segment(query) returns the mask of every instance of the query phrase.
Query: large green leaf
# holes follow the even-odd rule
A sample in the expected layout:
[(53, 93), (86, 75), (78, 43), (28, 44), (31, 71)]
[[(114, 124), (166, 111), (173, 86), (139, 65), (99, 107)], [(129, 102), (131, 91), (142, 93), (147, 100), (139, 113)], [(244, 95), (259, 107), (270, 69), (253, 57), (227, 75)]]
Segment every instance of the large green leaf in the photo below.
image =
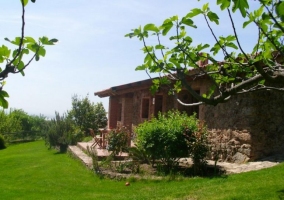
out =
[(6, 91), (2, 90), (0, 91), (1, 95), (1, 96), (5, 97), (9, 97), (9, 95)]
[(159, 28), (157, 27), (153, 24), (148, 24), (146, 25), (145, 25), (143, 30), (146, 31), (150, 31), (159, 32)]
[(2, 90), (0, 92), (0, 107), (2, 107), (6, 109), (7, 107), (8, 109), (8, 102), (5, 98), (5, 97), (9, 97), (8, 93)]
[(186, 16), (186, 18), (191, 18), (196, 16), (202, 13), (203, 13), (201, 9), (195, 8), (191, 10)]
[(227, 45), (226, 46), (233, 48), (237, 50), (238, 48), (234, 43), (230, 42), (225, 44)]
[(223, 10), (230, 7), (231, 0), (217, 0), (217, 5), (220, 5), (221, 10)]
[(183, 17), (181, 23), (186, 25), (189, 26), (194, 27), (192, 28), (196, 28), (198, 27), (194, 24), (193, 20), (192, 20), (189, 18)]
[(283, 23), (284, 21), (284, 1), (279, 2), (277, 5), (276, 3), (275, 11), (276, 9), (276, 13), (281, 19)]
[(210, 21), (215, 22), (218, 26), (219, 22), (219, 18), (217, 14), (211, 11), (210, 10), (207, 14), (207, 15), (210, 20)]
[(34, 43), (37, 42), (33, 39), (35, 38), (29, 37), (25, 37), (24, 39), (24, 43)]
[(44, 47), (41, 46), (38, 51), (38, 55), (39, 55), (43, 57), (44, 57), (46, 53), (46, 49), (45, 51)]
[(158, 45), (157, 46), (156, 44), (155, 49), (165, 49), (165, 46), (160, 44)]
[(208, 10), (209, 4), (210, 3), (207, 3), (203, 5), (202, 10), (204, 12), (206, 12)]
[(239, 9), (243, 17), (247, 16), (246, 15), (246, 9), (250, 8), (249, 7), (249, 5), (247, 1), (248, 0), (233, 0), (234, 3), (233, 8), (233, 12), (234, 12), (238, 9)]
[(170, 20), (169, 22), (163, 24), (160, 28), (162, 31), (162, 35), (164, 35), (164, 36), (170, 31), (173, 26), (173, 24)]
[(7, 49), (9, 48), (4, 45), (3, 44), (0, 48), (0, 56), (2, 56), (8, 58), (10, 57), (11, 50), (9, 49)]

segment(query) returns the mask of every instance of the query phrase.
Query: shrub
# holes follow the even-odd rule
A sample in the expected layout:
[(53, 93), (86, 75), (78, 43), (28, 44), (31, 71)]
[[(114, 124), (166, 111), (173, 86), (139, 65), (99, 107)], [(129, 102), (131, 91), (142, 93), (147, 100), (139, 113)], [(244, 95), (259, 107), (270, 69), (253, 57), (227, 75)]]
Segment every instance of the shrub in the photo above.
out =
[(178, 160), (183, 157), (193, 156), (193, 161), (199, 165), (199, 163), (204, 163), (204, 159), (208, 150), (206, 140), (206, 128), (197, 120), (195, 115), (188, 116), (184, 113), (180, 113), (179, 111), (170, 111), (163, 115), (160, 112), (157, 118), (153, 118), (149, 121), (147, 121), (139, 125), (135, 130), (137, 136), (137, 140), (136, 142), (139, 149), (144, 149), (149, 158), (151, 159), (152, 165), (157, 164), (156, 161), (158, 160), (162, 162), (168, 169), (171, 169), (178, 164)]
[(118, 155), (120, 152), (124, 151), (128, 151), (129, 144), (130, 138), (130, 133), (126, 127), (118, 127), (115, 129), (111, 130), (107, 136), (107, 141), (108, 145), (107, 148), (108, 150), (113, 152), (114, 155)]
[(0, 137), (0, 149), (5, 149), (6, 147), (5, 140), (3, 136), (1, 134)]
[(55, 114), (56, 114), (55, 118), (50, 121), (48, 127), (46, 131), (46, 143), (49, 147), (50, 148), (59, 148), (60, 152), (65, 152), (67, 149), (68, 145), (73, 145), (82, 140), (84, 136), (84, 134), (80, 129), (75, 126), (73, 122), (64, 115), (60, 116), (60, 114), (56, 112)]

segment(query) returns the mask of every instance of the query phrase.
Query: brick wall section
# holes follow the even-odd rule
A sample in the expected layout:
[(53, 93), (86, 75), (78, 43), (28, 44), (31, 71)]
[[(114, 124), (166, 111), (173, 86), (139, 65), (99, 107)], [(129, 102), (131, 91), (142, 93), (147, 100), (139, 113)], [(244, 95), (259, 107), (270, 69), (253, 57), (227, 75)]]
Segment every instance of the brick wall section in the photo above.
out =
[(109, 99), (109, 103), (108, 120), (108, 127), (111, 128), (116, 128), (118, 116), (116, 115), (118, 115), (119, 103), (119, 98), (118, 98), (114, 96), (110, 96)]
[(132, 96), (127, 96), (123, 98), (122, 99), (122, 120), (121, 120), (123, 125), (127, 127), (128, 127), (129, 130), (131, 130), (133, 119), (133, 96), (131, 95)]

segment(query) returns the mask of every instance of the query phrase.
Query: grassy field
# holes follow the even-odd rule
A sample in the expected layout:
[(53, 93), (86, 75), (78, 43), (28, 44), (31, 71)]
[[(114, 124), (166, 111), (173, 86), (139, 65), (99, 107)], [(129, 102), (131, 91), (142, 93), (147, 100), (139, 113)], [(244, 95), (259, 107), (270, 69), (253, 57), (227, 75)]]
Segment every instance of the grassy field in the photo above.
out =
[(169, 181), (165, 180), (159, 181), (132, 181), (130, 186), (126, 187), (124, 181), (116, 181), (104, 179), (100, 179), (78, 161), (73, 159), (67, 154), (59, 154), (53, 150), (48, 150), (44, 145), (44, 141), (42, 141), (13, 145), (4, 150), (0, 150), (0, 199), (6, 200), (27, 199), (31, 200), (54, 199), (99, 199), (125, 199), (210, 199), (284, 199), (284, 163), (272, 168), (259, 171), (245, 173), (219, 178), (190, 178), (177, 181)]

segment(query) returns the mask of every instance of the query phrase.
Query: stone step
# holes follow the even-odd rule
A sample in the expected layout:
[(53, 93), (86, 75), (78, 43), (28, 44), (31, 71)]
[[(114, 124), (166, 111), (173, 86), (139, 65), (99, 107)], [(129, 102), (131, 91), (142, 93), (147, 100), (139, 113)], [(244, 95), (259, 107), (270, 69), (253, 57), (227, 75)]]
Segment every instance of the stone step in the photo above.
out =
[(72, 153), (73, 156), (77, 158), (86, 166), (91, 169), (92, 169), (93, 165), (92, 162), (92, 158), (85, 153), (84, 153), (80, 147), (72, 145), (74, 146), (68, 146), (68, 151)]

